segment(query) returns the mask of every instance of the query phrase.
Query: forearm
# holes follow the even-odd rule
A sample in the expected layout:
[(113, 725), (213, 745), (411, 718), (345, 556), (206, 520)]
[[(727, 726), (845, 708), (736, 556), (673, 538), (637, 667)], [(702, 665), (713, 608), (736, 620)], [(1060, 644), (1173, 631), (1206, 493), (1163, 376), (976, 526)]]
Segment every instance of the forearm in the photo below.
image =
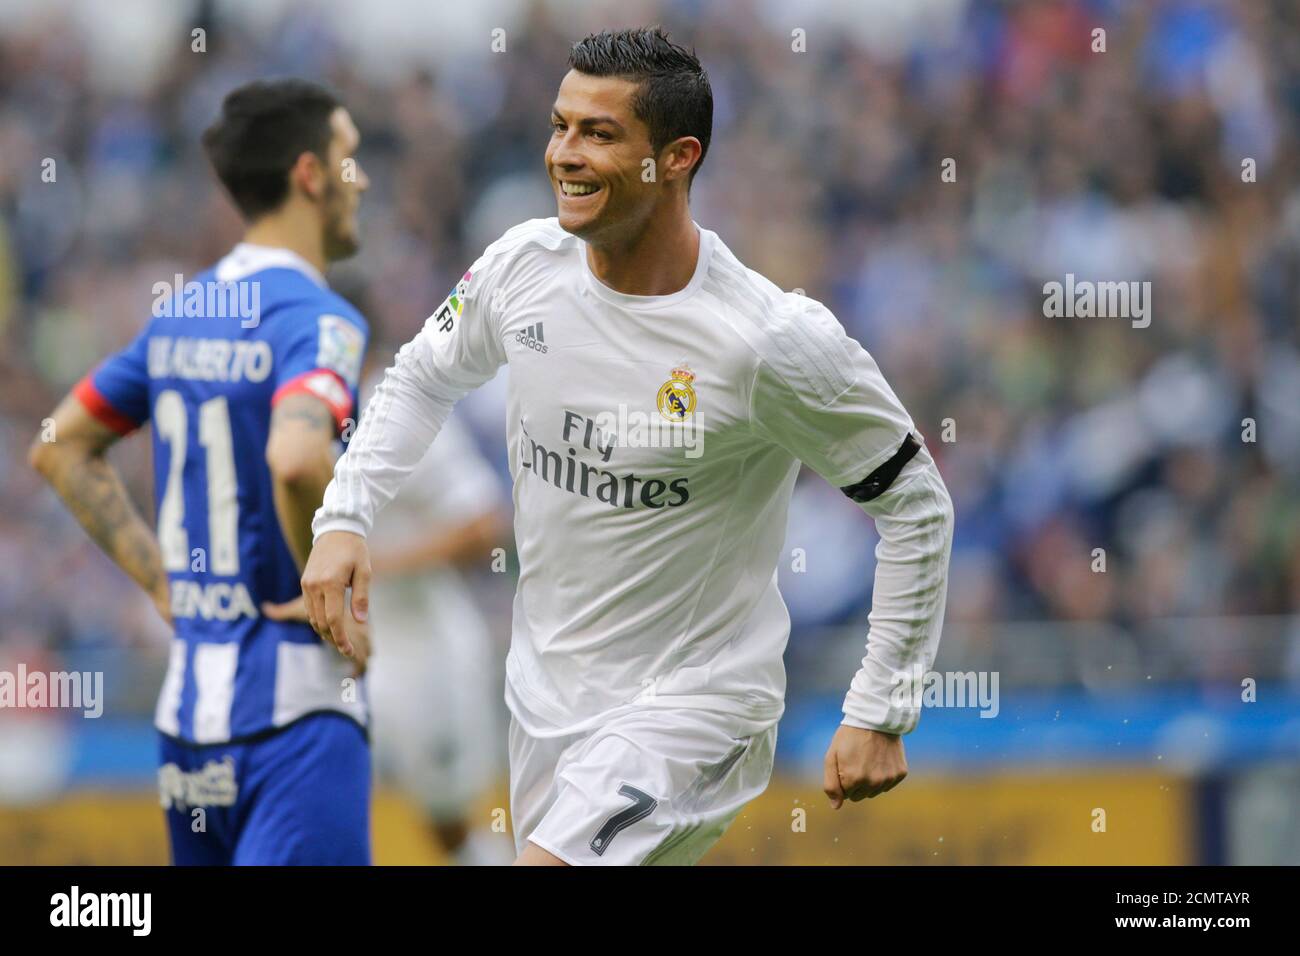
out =
[(862, 507), (874, 518), (880, 538), (876, 551), (877, 559), (867, 651), (844, 702), (845, 724), (897, 734), (910, 732), (920, 719), (920, 683), (937, 655), (945, 607), (953, 525), (952, 503), (929, 453), (923, 450), (896, 480), (894, 487)]
[(302, 393), (290, 395), (279, 402), (272, 413), (271, 428), (266, 450), (266, 462), (271, 475), (273, 499), (279, 528), (289, 550), (300, 570), (305, 567), (312, 543), (311, 522), (332, 474), (334, 463), (333, 441), (336, 424), (331, 407), (317, 396)]
[(332, 475), (332, 463), (327, 459), (323, 459), (319, 468), (292, 481), (273, 479), (273, 499), (282, 534), (299, 569), (304, 568), (312, 545), (312, 522)]
[(135, 507), (117, 473), (102, 454), (79, 454), (53, 449), (38, 458), (36, 466), (90, 537), (116, 564), (148, 593), (155, 596), (166, 591), (167, 581), (156, 536)]
[(464, 390), (453, 390), (437, 382), (423, 336), (418, 336), (402, 348), (369, 402), (347, 451), (335, 464), (333, 480), (329, 483), (312, 525), (315, 537), (330, 531), (347, 531), (363, 536), (368, 534), (378, 511), (390, 501), (427, 451)]

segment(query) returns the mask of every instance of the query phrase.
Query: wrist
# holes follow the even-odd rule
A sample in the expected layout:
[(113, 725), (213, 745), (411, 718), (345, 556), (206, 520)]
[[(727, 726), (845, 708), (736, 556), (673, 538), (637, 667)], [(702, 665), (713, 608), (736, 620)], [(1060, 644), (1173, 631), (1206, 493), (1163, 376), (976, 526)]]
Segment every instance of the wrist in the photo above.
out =
[(335, 532), (346, 532), (365, 539), (369, 530), (364, 523), (357, 519), (342, 517), (335, 517), (323, 518), (319, 514), (312, 524), (313, 537), (312, 542), (314, 546), (323, 535)]

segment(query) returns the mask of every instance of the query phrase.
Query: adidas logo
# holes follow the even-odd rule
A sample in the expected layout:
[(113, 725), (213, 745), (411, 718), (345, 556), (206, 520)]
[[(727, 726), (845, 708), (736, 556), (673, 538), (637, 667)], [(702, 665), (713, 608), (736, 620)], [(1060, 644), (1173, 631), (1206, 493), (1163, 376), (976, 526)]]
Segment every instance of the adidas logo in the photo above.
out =
[(549, 352), (544, 340), (543, 322), (538, 322), (517, 333), (515, 337), (516, 341), (543, 354)]

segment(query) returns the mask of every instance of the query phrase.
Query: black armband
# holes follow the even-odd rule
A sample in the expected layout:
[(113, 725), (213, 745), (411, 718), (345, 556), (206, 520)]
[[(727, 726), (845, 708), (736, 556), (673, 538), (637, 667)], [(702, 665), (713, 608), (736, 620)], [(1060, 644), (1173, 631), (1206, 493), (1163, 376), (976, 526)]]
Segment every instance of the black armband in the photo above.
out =
[(893, 482), (906, 464), (914, 457), (921, 447), (919, 440), (909, 433), (895, 454), (887, 461), (857, 483), (841, 487), (841, 491), (856, 502), (863, 503), (873, 500), (885, 491)]

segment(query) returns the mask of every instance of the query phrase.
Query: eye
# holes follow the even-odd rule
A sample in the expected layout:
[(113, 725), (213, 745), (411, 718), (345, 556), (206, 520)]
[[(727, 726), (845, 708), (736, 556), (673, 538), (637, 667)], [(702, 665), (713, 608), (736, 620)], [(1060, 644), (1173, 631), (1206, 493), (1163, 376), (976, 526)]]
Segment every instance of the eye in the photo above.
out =
[(564, 123), (553, 118), (550, 123), (553, 131), (558, 132), (563, 131), (566, 127)]
[(596, 130), (591, 133), (593, 137), (601, 141), (610, 141), (612, 138), (609, 133), (600, 130)]

